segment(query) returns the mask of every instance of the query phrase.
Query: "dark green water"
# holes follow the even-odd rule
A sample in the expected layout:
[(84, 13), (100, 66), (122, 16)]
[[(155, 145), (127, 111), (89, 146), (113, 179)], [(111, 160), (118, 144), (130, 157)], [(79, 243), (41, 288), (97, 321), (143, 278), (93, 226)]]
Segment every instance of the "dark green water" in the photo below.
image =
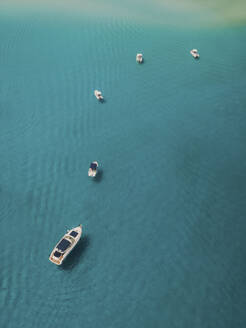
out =
[[(193, 328), (244, 328), (246, 324), (245, 256), (246, 214), (245, 204), (246, 140), (246, 77), (246, 27), (203, 28), (145, 25), (126, 18), (76, 18), (42, 14), (34, 16), (28, 14), (5, 11), (0, 14), (0, 232), (1, 239), (0, 292), (0, 328), (68, 327), (109, 328)], [(64, 232), (80, 223), (84, 226), (84, 238), (61, 268), (47, 261), (51, 250)], [(86, 174), (91, 160), (97, 160), (102, 168), (98, 181), (91, 181)], [(101, 89), (106, 99), (102, 105), (98, 103), (93, 94), (94, 89)], [(197, 47), (202, 57), (197, 62), (190, 56), (189, 49)], [(135, 54), (143, 51), (145, 61), (143, 65), (136, 65)]]

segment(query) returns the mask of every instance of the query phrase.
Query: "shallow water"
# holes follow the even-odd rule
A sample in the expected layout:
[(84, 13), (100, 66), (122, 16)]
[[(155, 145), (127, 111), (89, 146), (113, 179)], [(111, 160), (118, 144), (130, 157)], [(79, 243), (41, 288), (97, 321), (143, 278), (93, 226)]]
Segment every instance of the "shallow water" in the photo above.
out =
[[(218, 328), (245, 327), (246, 322), (245, 263), (245, 168), (245, 103), (245, 47), (246, 31), (244, 26), (233, 26), (193, 28), (184, 24), (187, 13), (177, 12), (177, 22), (183, 19), (183, 26), (143, 23), (126, 16), (118, 17), (92, 17), (52, 12), (32, 12), (5, 7), (0, 14), (0, 152), (0, 223), (1, 227), (0, 316), (1, 327), (55, 327), (62, 326), (119, 328), (123, 327)], [(85, 237), (60, 269), (47, 260), (51, 250), (65, 230), (83, 223)], [(99, 179), (92, 181), (87, 176), (88, 166), (92, 160), (97, 160), (101, 168)], [(106, 102), (98, 103), (92, 93), (94, 89), (102, 90)], [(193, 47), (198, 48), (202, 58), (198, 61), (193, 60), (188, 51)], [(144, 52), (144, 65), (136, 65), (135, 58), (136, 52)]]

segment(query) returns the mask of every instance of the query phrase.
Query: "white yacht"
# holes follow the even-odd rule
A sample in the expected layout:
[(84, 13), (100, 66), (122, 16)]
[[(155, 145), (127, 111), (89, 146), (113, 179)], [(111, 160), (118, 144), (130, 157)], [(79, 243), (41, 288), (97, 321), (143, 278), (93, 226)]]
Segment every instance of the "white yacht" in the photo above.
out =
[(91, 177), (96, 177), (97, 173), (98, 163), (99, 162), (95, 161), (91, 163), (88, 171), (88, 176)]
[(197, 59), (200, 57), (200, 56), (197, 49), (192, 49), (190, 52), (193, 57)]
[(49, 259), (52, 262), (57, 265), (61, 265), (65, 259), (72, 250), (76, 245), (80, 239), (82, 234), (82, 225), (79, 225), (79, 226), (67, 231), (67, 232), (61, 239), (57, 244), (51, 253)]
[(142, 63), (143, 61), (143, 55), (139, 53), (139, 54), (136, 55), (136, 60), (138, 63)]
[(97, 90), (96, 91), (95, 89), (94, 94), (98, 100), (103, 100), (103, 97), (101, 92)]

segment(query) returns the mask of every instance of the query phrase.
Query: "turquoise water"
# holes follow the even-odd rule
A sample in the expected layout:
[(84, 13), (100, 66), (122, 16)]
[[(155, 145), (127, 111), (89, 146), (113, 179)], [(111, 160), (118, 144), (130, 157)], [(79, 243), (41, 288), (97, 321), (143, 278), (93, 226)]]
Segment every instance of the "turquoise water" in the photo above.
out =
[[(178, 26), (142, 22), (126, 17), (92, 17), (52, 12), (35, 14), (12, 9), (0, 12), (0, 223), (1, 231), (0, 302), (0, 327), (13, 328), (53, 327), (162, 328), (240, 328), (246, 325), (245, 257), (246, 253), (245, 169), (246, 118), (245, 73), (246, 26), (195, 27), (185, 25), (187, 14), (177, 13)], [(49, 262), (48, 257), (55, 244), (67, 229), (80, 224), (84, 226), (84, 238), (61, 268)], [(88, 166), (94, 159), (100, 163), (101, 173), (98, 180), (92, 181), (87, 177)], [(106, 101), (98, 104), (93, 94), (94, 89), (101, 89)], [(200, 61), (193, 60), (188, 51), (193, 47), (198, 48), (201, 55)], [(144, 65), (136, 65), (135, 58), (137, 52), (143, 52), (145, 60)]]

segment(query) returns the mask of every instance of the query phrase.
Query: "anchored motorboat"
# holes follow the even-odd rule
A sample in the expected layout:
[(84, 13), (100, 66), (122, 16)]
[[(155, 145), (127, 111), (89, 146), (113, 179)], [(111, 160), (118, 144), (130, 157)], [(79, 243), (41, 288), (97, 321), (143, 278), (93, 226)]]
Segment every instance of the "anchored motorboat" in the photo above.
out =
[(199, 54), (197, 49), (192, 49), (190, 52), (193, 57), (197, 59), (198, 59), (200, 55)]
[(98, 163), (99, 162), (95, 161), (91, 163), (88, 171), (88, 176), (91, 177), (96, 177), (97, 173)]
[(138, 63), (142, 63), (143, 61), (143, 55), (139, 53), (139, 54), (136, 55), (136, 60)]
[(55, 264), (57, 265), (61, 265), (65, 259), (72, 250), (77, 244), (81, 237), (82, 233), (82, 225), (79, 225), (79, 226), (67, 231), (67, 233), (62, 237), (53, 250), (50, 255), (49, 260)]
[(103, 100), (103, 97), (101, 91), (97, 90), (96, 91), (95, 89), (94, 94), (98, 100)]

